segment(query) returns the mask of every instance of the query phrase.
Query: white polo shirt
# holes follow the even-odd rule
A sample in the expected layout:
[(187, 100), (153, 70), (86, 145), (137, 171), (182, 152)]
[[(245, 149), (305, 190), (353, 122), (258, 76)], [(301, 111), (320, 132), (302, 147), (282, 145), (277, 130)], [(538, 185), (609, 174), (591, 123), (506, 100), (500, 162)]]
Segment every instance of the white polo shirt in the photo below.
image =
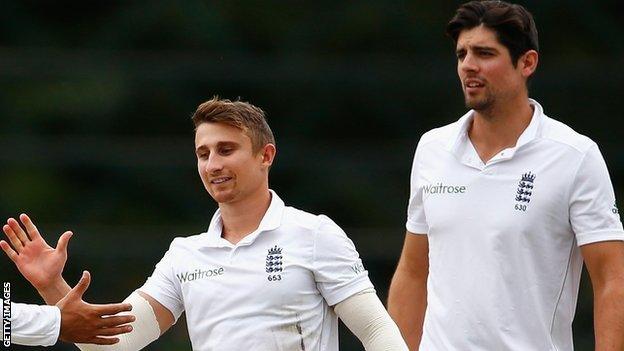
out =
[(234, 245), (221, 237), (222, 225), (220, 214), (217, 210), (206, 233), (184, 238), (176, 238), (141, 290), (154, 298), (171, 311), (176, 319), (185, 311), (193, 350), (252, 350), (256, 351), (303, 350), (338, 351), (338, 321), (332, 306), (359, 292), (372, 286), (353, 243), (331, 219), (322, 215), (316, 216), (286, 205), (273, 191), (271, 203), (257, 230)]
[(418, 144), (412, 170), (407, 226), (409, 232), (428, 235), (430, 264), (427, 285), (428, 301), (420, 350), (433, 351), (440, 350), (551, 350), (564, 351), (573, 349), (571, 325), (575, 310), (582, 265), (579, 246), (600, 241), (624, 240), (624, 233), (615, 202), (615, 197), (606, 166), (596, 144), (567, 126), (544, 115), (542, 107), (533, 100), (529, 100), (535, 111), (530, 124), (522, 134), (515, 147), (504, 150), (485, 164), (481, 161), (467, 135), (472, 118), (472, 110), (454, 123), (425, 133)]

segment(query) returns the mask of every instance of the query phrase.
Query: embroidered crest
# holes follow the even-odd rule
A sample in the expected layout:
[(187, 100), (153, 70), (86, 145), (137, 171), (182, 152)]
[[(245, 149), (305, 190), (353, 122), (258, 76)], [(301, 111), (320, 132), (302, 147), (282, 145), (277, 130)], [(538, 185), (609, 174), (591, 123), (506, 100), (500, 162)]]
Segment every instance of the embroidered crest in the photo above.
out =
[(277, 281), (281, 280), (281, 273), (283, 269), (283, 261), (282, 249), (276, 245), (272, 248), (269, 248), (266, 258), (266, 265), (265, 270), (268, 274), (268, 281)]
[(526, 211), (528, 204), (530, 203), (534, 188), (534, 183), (536, 175), (529, 172), (523, 174), (519, 183), (518, 188), (516, 192), (515, 197), (516, 204), (514, 208), (521, 211)]

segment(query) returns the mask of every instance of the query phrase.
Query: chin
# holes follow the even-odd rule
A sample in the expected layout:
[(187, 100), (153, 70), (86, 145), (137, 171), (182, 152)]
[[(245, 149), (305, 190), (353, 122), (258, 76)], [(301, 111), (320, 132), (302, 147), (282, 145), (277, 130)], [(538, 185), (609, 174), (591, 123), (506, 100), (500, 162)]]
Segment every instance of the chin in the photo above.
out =
[(465, 99), (465, 103), (466, 107), (472, 109), (476, 111), (482, 111), (487, 110), (492, 106), (493, 102), (489, 99), (485, 98), (481, 99), (471, 99), (467, 97)]
[(214, 192), (209, 192), (210, 196), (212, 197), (214, 201), (218, 203), (218, 204), (227, 203), (234, 201), (236, 197), (236, 194), (232, 191), (218, 191)]

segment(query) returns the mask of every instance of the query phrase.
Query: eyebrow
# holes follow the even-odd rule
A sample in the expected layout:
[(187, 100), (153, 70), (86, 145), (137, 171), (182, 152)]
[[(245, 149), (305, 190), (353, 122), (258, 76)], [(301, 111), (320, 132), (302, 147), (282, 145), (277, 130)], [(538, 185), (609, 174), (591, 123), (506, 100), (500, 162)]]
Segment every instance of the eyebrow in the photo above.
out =
[(495, 47), (485, 46), (474, 45), (473, 48), (475, 50), (481, 50), (494, 51), (498, 51)]
[[(495, 47), (478, 45), (473, 45), (469, 47), (473, 50), (482, 51), (491, 51), (498, 52), (498, 51)], [(456, 49), (456, 53), (457, 53), (468, 50), (464, 47), (459, 47), (461, 48)]]
[[(239, 145), (239, 143), (231, 141), (219, 141), (216, 146), (219, 147), (230, 146), (235, 147)], [(210, 148), (206, 145), (201, 145), (197, 147), (195, 151), (197, 152), (202, 151)]]

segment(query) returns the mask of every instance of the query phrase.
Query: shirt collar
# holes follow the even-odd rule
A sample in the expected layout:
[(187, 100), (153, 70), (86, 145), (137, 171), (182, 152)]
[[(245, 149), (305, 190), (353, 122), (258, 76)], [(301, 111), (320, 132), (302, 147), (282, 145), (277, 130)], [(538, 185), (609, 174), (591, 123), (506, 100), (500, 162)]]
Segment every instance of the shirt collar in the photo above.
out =
[(252, 244), (260, 233), (277, 229), (281, 225), (282, 217), (285, 207), (285, 205), (283, 201), (273, 190), (269, 189), (271, 196), (271, 202), (257, 229), (245, 237), (238, 243), (235, 246), (225, 239), (221, 237), (223, 227), (221, 215), (219, 209), (217, 209), (212, 218), (208, 229), (205, 235), (207, 240), (204, 241), (206, 247), (230, 247), (248, 245)]
[[(468, 135), (468, 131), (473, 119), (474, 110), (470, 110), (465, 114), (456, 122), (451, 136), (447, 145), (447, 149), (451, 152), (455, 154), (463, 150), (463, 145), (469, 141)], [(529, 102), (533, 108), (533, 114), (530, 123), (520, 136), (514, 148), (515, 150), (539, 137), (541, 132), (541, 123), (544, 118), (543, 108), (538, 102), (529, 98)]]

